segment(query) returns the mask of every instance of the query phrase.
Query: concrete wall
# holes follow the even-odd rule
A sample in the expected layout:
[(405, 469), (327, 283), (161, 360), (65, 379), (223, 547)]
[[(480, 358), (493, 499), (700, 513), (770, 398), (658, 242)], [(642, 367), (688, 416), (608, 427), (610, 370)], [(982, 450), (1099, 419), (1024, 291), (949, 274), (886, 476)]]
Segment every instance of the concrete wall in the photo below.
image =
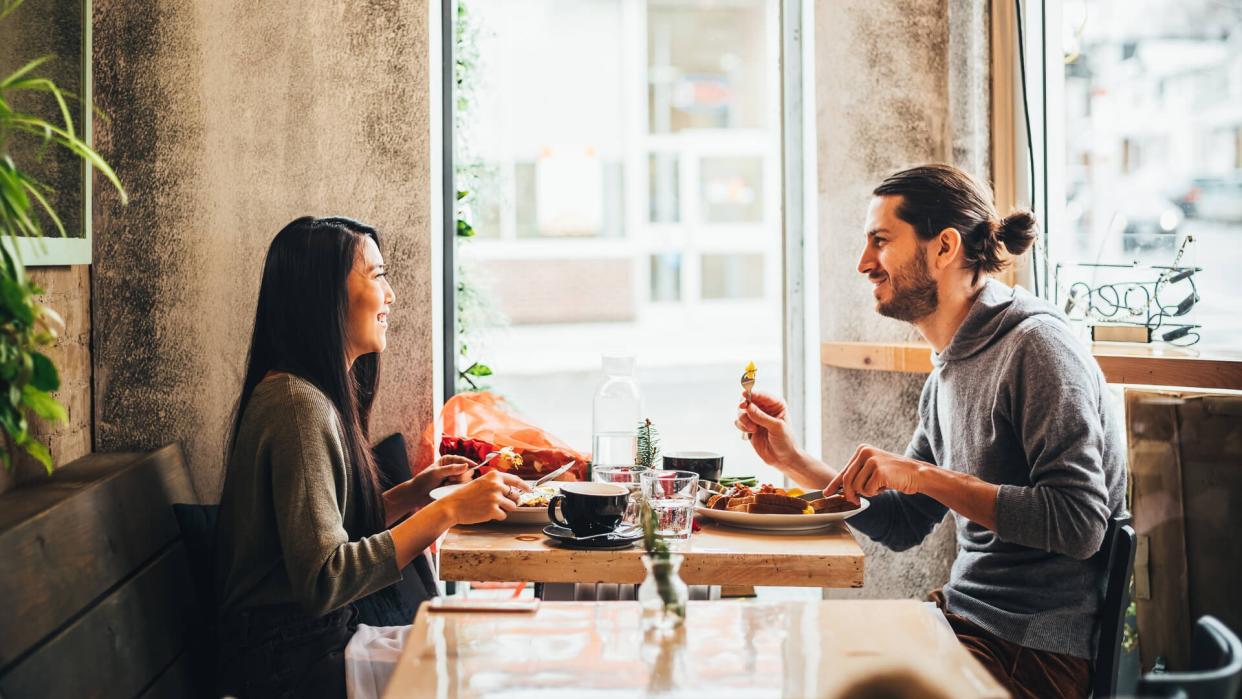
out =
[(424, 0), (301, 2), (297, 0), (213, 0), (209, 2), (95, 0), (95, 85), (98, 104), (112, 119), (100, 127), (97, 143), (130, 189), (131, 205), (122, 208), (108, 190), (97, 196), (93, 287), (96, 448), (101, 451), (147, 449), (181, 439), (201, 498), (218, 498), (229, 419), (239, 390), (264, 255), (271, 239), (284, 224), (300, 215), (346, 214), (379, 227), (396, 297), (380, 398), (372, 432), (377, 437), (402, 428), (410, 437), (433, 415), (428, 9)]
[[(911, 326), (876, 315), (869, 285), (855, 269), (863, 244), (863, 225), (870, 192), (884, 176), (900, 168), (928, 161), (951, 161), (987, 178), (987, 3), (983, 0), (818, 0), (815, 21), (821, 332), (822, 340), (855, 341), (908, 341), (918, 337)], [(825, 368), (822, 376), (824, 457), (829, 464), (843, 465), (860, 442), (902, 452), (914, 430), (923, 376)], [(837, 596), (889, 597), (920, 596), (946, 581), (954, 553), (952, 520), (947, 518), (921, 546), (898, 555), (862, 538), (867, 557), (866, 584), (862, 590), (833, 593)]]

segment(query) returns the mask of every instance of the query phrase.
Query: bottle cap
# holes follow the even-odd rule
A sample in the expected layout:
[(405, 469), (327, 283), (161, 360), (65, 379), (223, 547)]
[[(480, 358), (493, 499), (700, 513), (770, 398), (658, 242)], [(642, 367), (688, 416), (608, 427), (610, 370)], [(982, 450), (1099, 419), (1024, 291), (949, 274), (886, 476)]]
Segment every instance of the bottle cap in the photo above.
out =
[(635, 358), (631, 355), (603, 355), (602, 360), (602, 367), (605, 374), (612, 375), (632, 376), (634, 374), (635, 362)]

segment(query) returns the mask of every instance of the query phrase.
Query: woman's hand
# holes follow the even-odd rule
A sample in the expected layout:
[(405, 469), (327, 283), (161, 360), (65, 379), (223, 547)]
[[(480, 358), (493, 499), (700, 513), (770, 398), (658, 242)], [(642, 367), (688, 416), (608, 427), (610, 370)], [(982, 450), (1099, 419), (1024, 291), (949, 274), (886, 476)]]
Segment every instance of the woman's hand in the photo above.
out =
[(873, 496), (885, 490), (892, 489), (908, 494), (920, 493), (920, 473), (927, 464), (864, 444), (859, 446), (848, 464), (828, 485), (824, 490), (825, 495), (832, 495), (841, 489), (846, 500), (858, 505), (860, 496)]
[(477, 467), (477, 463), (466, 457), (454, 455), (447, 455), (441, 457), (406, 482), (407, 496), (411, 510), (427, 506), (432, 500), (430, 496), (431, 491), (446, 484), (467, 482), (472, 471)]
[(735, 425), (743, 431), (751, 434), (750, 442), (755, 451), (764, 462), (782, 470), (800, 464), (802, 456), (790, 433), (787, 417), (787, 409), (785, 403), (780, 399), (761, 392), (752, 392), (749, 402), (744, 399), (739, 405), (739, 411)]
[(440, 500), (439, 502), (451, 515), (456, 524), (471, 524), (495, 520), (504, 520), (510, 512), (517, 508), (518, 499), (522, 492), (529, 492), (532, 487), (519, 477), (498, 471), (493, 471), (468, 483)]

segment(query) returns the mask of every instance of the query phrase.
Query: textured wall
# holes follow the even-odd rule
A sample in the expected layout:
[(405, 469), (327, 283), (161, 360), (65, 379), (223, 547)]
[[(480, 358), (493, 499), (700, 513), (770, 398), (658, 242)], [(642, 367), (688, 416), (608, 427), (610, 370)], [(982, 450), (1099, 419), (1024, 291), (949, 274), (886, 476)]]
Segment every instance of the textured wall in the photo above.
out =
[[(988, 163), (986, 17), (984, 0), (821, 0), (816, 3), (815, 27), (821, 317), (821, 339), (844, 341), (907, 341), (918, 337), (912, 326), (876, 315), (869, 283), (855, 270), (864, 240), (863, 224), (871, 190), (886, 175), (899, 168), (930, 161), (954, 161), (973, 170)], [(843, 465), (861, 441), (895, 451), (903, 450), (915, 426), (923, 376), (825, 368), (822, 376), (824, 456), (828, 464)], [(866, 581), (863, 590), (836, 592), (837, 596), (891, 597), (920, 596), (946, 581), (954, 552), (952, 520), (947, 518), (922, 546), (897, 555), (861, 537), (867, 554)]]
[(346, 214), (379, 227), (396, 297), (380, 399), (372, 431), (377, 437), (404, 427), (411, 436), (432, 414), (431, 242), (429, 160), (428, 8), (423, 0), (328, 2), (217, 0), (207, 2), (95, 0), (95, 76), (97, 101), (113, 120), (100, 128), (98, 143), (127, 184), (132, 203), (121, 208), (109, 191), (98, 193), (94, 249), (96, 449), (103, 451), (150, 448), (181, 439), (201, 498), (216, 499), (221, 481), (227, 426), (239, 388), (265, 249), (279, 228), (298, 215)]

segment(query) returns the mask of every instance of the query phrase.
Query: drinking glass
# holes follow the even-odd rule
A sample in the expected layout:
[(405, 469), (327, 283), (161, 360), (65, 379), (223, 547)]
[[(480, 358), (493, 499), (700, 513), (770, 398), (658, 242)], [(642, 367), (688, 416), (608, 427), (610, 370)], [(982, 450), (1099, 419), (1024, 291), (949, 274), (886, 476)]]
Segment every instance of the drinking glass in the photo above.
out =
[(671, 550), (684, 550), (688, 545), (691, 532), (698, 487), (699, 474), (689, 471), (665, 470), (649, 470), (640, 473), (640, 484), (643, 497), (655, 513), (657, 522), (656, 535), (668, 541)]
[(622, 526), (638, 525), (641, 508), (640, 483), (640, 474), (651, 469), (642, 466), (632, 465), (617, 465), (613, 466), (597, 465), (592, 467), (592, 480), (599, 482), (613, 483), (623, 485), (629, 489), (630, 495), (625, 515), (622, 520)]

